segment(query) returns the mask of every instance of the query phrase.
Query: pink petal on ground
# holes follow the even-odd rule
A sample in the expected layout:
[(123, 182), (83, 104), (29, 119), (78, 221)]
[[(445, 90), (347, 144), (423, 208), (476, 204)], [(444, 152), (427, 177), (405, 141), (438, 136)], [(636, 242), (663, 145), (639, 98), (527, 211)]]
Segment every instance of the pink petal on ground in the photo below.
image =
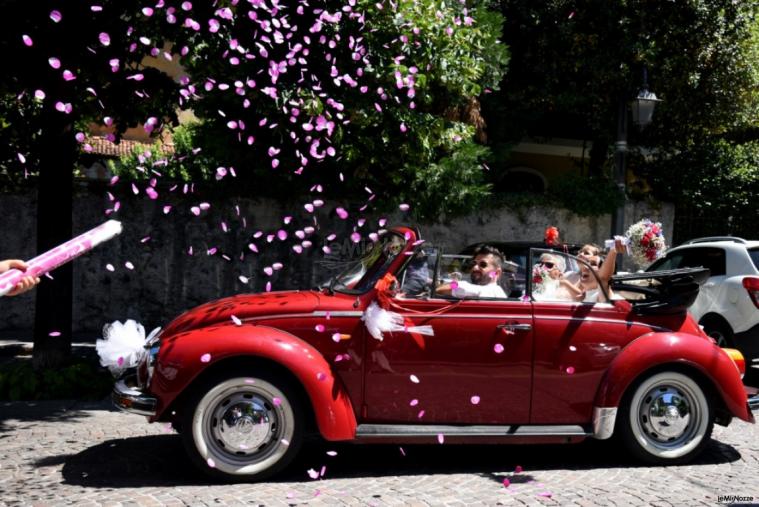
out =
[(536, 495), (542, 497), (550, 498), (552, 497), (552, 493), (550, 492), (540, 492)]
[(204, 363), (206, 363), (210, 362), (211, 358), (211, 354), (209, 353), (205, 353), (200, 357), (200, 361)]
[(475, 395), (471, 397), (470, 402), (474, 405), (476, 405), (480, 403), (480, 397), (476, 395)]
[(411, 382), (416, 383), (418, 384), (420, 381), (418, 377), (416, 376), (417, 375), (411, 374), (409, 378), (410, 378)]
[(409, 210), (410, 208), (411, 207), (407, 204), (403, 203), (399, 205), (399, 209), (404, 212)]
[(51, 331), (48, 336), (55, 337), (61, 336), (61, 332), (59, 331)]
[(494, 346), (494, 351), (499, 354), (503, 352), (504, 351), (504, 347), (502, 344), (498, 343), (497, 342)]
[(242, 325), (242, 321), (237, 317), (233, 315), (231, 315), (231, 319), (237, 327)]
[(504, 478), (503, 481), (503, 486), (505, 487), (509, 487), (510, 485), (510, 480), (508, 478)]
[(440, 444), (443, 444), (444, 442), (444, 435), (441, 433), (440, 433), (437, 435), (437, 439)]
[(409, 405), (413, 407), (414, 406), (418, 405), (418, 399), (412, 399), (409, 404)]
[(275, 406), (279, 406), (282, 404), (282, 400), (280, 398), (276, 397), (275, 396), (272, 400), (272, 402)]
[(121, 355), (117, 360), (117, 364), (119, 367), (123, 366), (124, 360), (124, 359)]
[(523, 471), (523, 470), (522, 466), (517, 465), (515, 468), (514, 474), (515, 473), (522, 473)]

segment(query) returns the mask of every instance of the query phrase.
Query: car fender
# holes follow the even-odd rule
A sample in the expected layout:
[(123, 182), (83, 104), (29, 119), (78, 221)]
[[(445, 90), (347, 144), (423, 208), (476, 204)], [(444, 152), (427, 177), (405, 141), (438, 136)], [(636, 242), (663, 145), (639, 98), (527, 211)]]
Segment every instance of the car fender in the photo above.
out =
[(214, 365), (231, 358), (240, 357), (258, 357), (279, 364), (293, 374), (301, 384), (309, 398), (320, 434), (327, 440), (346, 440), (354, 438), (357, 424), (354, 410), (349, 397), (340, 380), (334, 376), (330, 365), (312, 345), (289, 333), (271, 327), (250, 324), (240, 326), (230, 325), (216, 326), (178, 334), (162, 341), (161, 350), (149, 391), (158, 398), (157, 412), (154, 420), (160, 420), (163, 413), (186, 388), (203, 372)]
[(678, 364), (696, 369), (711, 381), (718, 395), (720, 395), (730, 413), (746, 422), (755, 422), (748, 407), (746, 393), (737, 367), (727, 354), (720, 348), (706, 339), (685, 333), (671, 332), (654, 332), (640, 336), (625, 347), (612, 361), (601, 382), (594, 403), (596, 407), (618, 407), (624, 394), (634, 381), (648, 370), (664, 364)]

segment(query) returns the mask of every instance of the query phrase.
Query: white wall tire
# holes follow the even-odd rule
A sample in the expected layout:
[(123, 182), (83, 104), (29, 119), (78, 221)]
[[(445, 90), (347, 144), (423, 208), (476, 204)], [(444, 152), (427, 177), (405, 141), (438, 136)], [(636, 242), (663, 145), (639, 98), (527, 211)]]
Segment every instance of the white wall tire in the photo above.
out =
[(714, 415), (709, 397), (702, 387), (691, 377), (680, 372), (666, 371), (649, 376), (638, 383), (624, 398), (620, 413), (620, 435), (625, 445), (635, 456), (644, 461), (657, 464), (673, 464), (687, 462), (694, 458), (708, 442), (712, 432)]
[(193, 462), (205, 473), (219, 479), (235, 482), (262, 480), (285, 468), (298, 452), (302, 438), (304, 420), (298, 397), (288, 383), (279, 380), (273, 375), (241, 375), (239, 371), (215, 376), (197, 388), (190, 398), (184, 418), (182, 437), (187, 451)]

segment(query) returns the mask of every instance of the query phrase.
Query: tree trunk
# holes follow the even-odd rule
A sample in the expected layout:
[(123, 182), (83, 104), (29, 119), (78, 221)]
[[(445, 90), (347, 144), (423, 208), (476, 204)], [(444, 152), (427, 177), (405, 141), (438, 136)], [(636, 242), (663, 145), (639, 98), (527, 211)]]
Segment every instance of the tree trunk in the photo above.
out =
[[(73, 175), (77, 146), (73, 136), (71, 123), (60, 113), (53, 111), (45, 120), (43, 131), (40, 138), (43, 145), (39, 146), (40, 154), (37, 212), (37, 252), (42, 253), (72, 238)], [(57, 269), (52, 273), (53, 279), (44, 276), (42, 282), (36, 289), (36, 301), (34, 335), (33, 362), (35, 369), (52, 368), (63, 365), (70, 358), (72, 338), (72, 267), (70, 263)]]

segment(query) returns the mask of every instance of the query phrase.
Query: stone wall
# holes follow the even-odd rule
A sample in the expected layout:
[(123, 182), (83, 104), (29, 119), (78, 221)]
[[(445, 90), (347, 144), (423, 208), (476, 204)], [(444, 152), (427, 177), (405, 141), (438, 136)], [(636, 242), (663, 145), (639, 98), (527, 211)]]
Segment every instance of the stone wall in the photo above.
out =
[[(74, 261), (74, 333), (97, 333), (106, 322), (133, 318), (151, 328), (163, 324), (181, 312), (209, 300), (244, 292), (264, 290), (267, 281), (272, 282), (273, 290), (312, 287), (344, 265), (340, 259), (361, 247), (346, 239), (356, 222), (338, 219), (332, 206), (325, 205), (313, 214), (294, 212), (302, 206), (265, 200), (237, 199), (209, 200), (210, 208), (197, 217), (189, 211), (201, 201), (190, 195), (169, 194), (166, 189), (159, 189), (162, 198), (158, 201), (122, 195), (120, 211), (113, 216), (124, 223), (124, 234)], [(491, 211), (454, 220), (450, 224), (420, 225), (423, 238), (450, 251), (457, 252), (467, 245), (490, 240), (542, 240), (546, 226), (555, 225), (561, 230), (563, 240), (570, 243), (601, 242), (609, 237), (610, 217), (580, 218), (565, 209), (533, 208), (519, 214), (506, 210)], [(0, 194), (0, 215), (4, 218), (3, 231), (5, 240), (0, 246), (0, 258), (30, 258), (36, 254), (36, 197), (33, 192), (21, 195)], [(81, 186), (75, 200), (74, 231), (80, 233), (105, 221), (104, 211), (113, 206), (102, 190)], [(2, 319), (0, 332), (19, 330), (29, 333), (34, 321), (34, 291), (14, 298), (2, 298)], [(627, 225), (645, 216), (662, 222), (669, 242), (672, 233), (674, 210), (672, 204), (653, 209), (641, 203), (629, 203), (626, 212)], [(295, 231), (309, 225), (317, 229), (309, 239), (314, 244), (298, 256), (292, 249)], [(331, 232), (337, 233), (339, 238), (329, 244), (334, 253), (325, 257), (321, 250)], [(359, 231), (365, 234), (376, 229), (378, 215), (370, 218)], [(268, 244), (267, 235), (280, 229), (288, 231), (285, 242), (275, 238)], [(285, 266), (269, 278), (262, 270), (277, 261)], [(388, 217), (388, 224), (409, 223), (402, 213)], [(289, 225), (283, 224), (283, 216), (293, 213), (293, 220)], [(249, 249), (250, 242), (259, 247), (258, 255)], [(166, 204), (173, 206), (168, 214), (163, 213)], [(264, 235), (256, 239), (253, 235), (260, 230)]]

